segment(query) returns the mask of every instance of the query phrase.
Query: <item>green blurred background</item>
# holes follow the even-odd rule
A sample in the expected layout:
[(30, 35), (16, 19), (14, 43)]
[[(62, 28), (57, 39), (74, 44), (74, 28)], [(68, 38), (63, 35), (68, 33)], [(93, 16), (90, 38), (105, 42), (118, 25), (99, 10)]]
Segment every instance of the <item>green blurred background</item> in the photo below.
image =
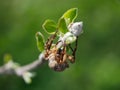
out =
[(49, 18), (57, 21), (65, 11), (76, 6), (79, 10), (78, 16), (76, 21), (84, 21), (84, 32), (79, 38), (79, 44), (77, 52), (77, 59), (75, 64), (71, 65), (69, 69), (59, 73), (55, 72), (48, 68), (47, 64), (45, 64), (35, 71), (37, 75), (33, 79), (32, 84), (28, 85), (24, 83), (23, 79), (16, 76), (12, 76), (0, 75), (0, 90), (120, 90), (120, 0), (0, 0), (0, 65), (4, 64), (3, 63), (3, 58), (4, 54), (9, 53), (13, 56), (14, 61), (18, 62), (22, 65), (27, 64), (38, 58), (39, 53), (36, 46), (35, 35), (36, 31), (41, 31), (47, 39), (48, 35), (45, 34), (41, 26), (44, 21)]

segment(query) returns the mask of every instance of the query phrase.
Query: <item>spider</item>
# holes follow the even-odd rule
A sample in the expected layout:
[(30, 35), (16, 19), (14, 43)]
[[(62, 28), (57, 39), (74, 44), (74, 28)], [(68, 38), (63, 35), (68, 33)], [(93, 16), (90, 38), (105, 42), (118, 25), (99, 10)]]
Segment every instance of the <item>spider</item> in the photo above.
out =
[[(53, 44), (53, 42), (57, 35), (58, 30), (56, 30), (55, 34), (54, 34), (49, 38), (48, 39), (46, 42), (45, 47), (45, 58), (49, 61), (49, 65), (53, 70), (58, 71), (63, 71), (67, 68), (69, 67), (68, 60), (72, 63), (76, 62), (75, 61), (75, 56), (77, 48), (78, 38), (77, 36), (76, 42), (74, 50), (69, 43), (69, 45), (67, 45), (64, 43), (62, 47), (58, 48), (56, 46), (61, 42), (63, 41), (59, 41), (55, 44)], [(72, 55), (67, 54), (66, 47), (67, 49), (67, 46), (71, 49), (72, 53)], [(50, 59), (51, 58), (53, 59)]]

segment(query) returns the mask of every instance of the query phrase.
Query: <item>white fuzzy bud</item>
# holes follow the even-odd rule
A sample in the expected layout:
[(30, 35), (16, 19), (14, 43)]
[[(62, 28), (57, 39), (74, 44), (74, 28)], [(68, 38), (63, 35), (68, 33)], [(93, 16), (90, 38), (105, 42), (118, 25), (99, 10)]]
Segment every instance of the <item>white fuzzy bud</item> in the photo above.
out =
[(61, 41), (64, 41), (62, 42), (66, 41), (66, 39), (74, 35), (70, 32), (68, 32), (65, 34), (64, 35), (61, 39)]
[(71, 23), (68, 27), (69, 31), (76, 36), (79, 36), (83, 31), (82, 32), (83, 22), (74, 22), (76, 23)]
[(65, 43), (68, 44), (70, 44), (74, 42), (75, 40), (76, 42), (76, 36), (71, 36), (67, 38)]
[[(58, 41), (60, 41), (57, 46), (57, 48), (60, 48), (62, 45), (63, 47), (63, 45), (66, 41), (67, 38), (75, 36), (70, 32), (66, 32), (68, 33), (65, 33), (63, 37), (61, 36)], [(69, 40), (69, 45), (71, 43)], [(73, 41), (72, 40), (72, 42), (73, 42)]]

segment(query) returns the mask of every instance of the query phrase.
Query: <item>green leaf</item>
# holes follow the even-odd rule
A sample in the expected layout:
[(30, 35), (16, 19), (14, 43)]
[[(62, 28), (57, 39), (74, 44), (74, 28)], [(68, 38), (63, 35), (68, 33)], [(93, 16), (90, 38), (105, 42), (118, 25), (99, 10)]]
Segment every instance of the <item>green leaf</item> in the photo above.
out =
[(68, 25), (74, 21), (77, 16), (77, 13), (78, 9), (76, 8), (72, 8), (70, 9), (63, 14), (62, 18), (65, 18), (65, 20), (67, 24)]
[(45, 43), (43, 35), (39, 32), (37, 32), (36, 35), (37, 46), (39, 51), (42, 52), (44, 49), (44, 41)]
[(3, 60), (4, 58), (4, 63), (7, 63), (12, 60), (12, 56), (9, 54), (5, 54)]
[(56, 24), (53, 20), (49, 20), (49, 19), (45, 21), (42, 26), (45, 31), (49, 34), (54, 34), (56, 30), (57, 25)]
[(64, 34), (67, 32), (68, 32), (68, 27), (67, 29), (66, 23), (64, 18), (60, 18), (59, 22), (58, 23), (58, 30)]

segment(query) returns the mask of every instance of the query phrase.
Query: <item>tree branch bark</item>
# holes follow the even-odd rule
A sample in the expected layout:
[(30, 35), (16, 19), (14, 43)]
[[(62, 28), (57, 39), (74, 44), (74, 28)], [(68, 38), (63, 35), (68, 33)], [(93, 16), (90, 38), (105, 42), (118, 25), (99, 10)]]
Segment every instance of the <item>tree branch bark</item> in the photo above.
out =
[(3, 74), (9, 74), (7, 75), (11, 74), (14, 74), (18, 76), (22, 76), (25, 72), (28, 72), (32, 70), (37, 68), (42, 65), (45, 60), (44, 57), (44, 53), (41, 53), (39, 56), (39, 58), (31, 63), (26, 65), (15, 68), (13, 68), (13, 62), (9, 62), (6, 64), (0, 67), (0, 72), (1, 76)]

